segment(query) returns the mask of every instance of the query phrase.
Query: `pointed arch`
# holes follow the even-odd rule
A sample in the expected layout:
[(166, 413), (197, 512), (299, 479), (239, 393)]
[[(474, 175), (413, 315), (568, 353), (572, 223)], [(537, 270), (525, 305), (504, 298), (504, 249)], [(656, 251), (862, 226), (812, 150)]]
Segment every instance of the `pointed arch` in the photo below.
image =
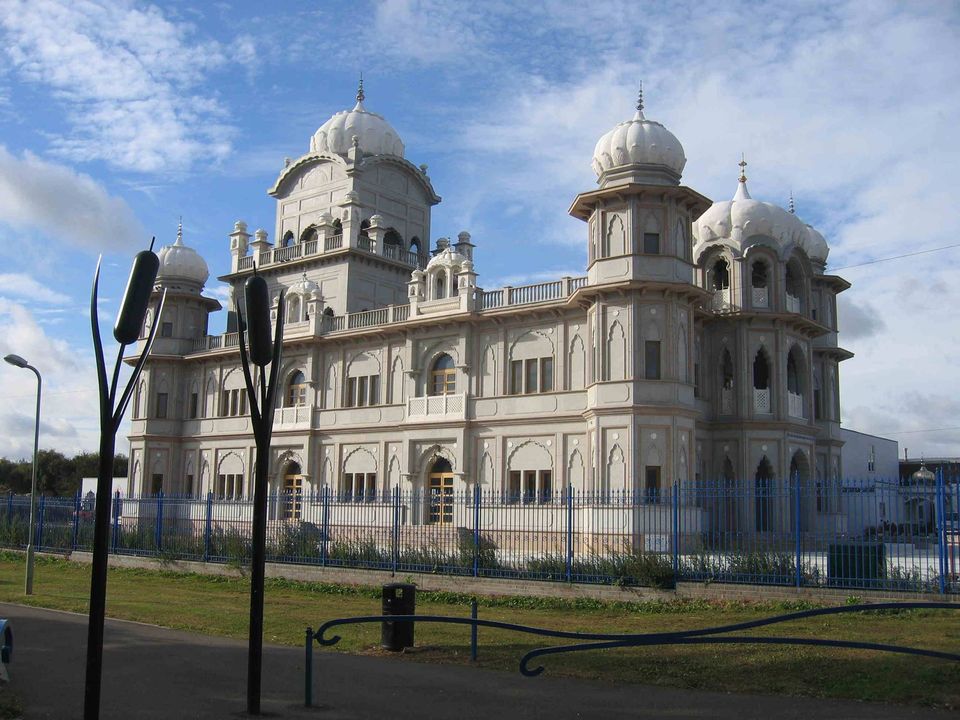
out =
[(677, 357), (678, 377), (680, 382), (687, 383), (690, 381), (688, 370), (689, 366), (688, 355), (688, 333), (686, 324), (682, 322), (679, 327), (677, 346)]
[(614, 444), (609, 453), (607, 458), (605, 478), (602, 483), (602, 492), (621, 492), (625, 490), (626, 475), (625, 470), (624, 454), (618, 443)]
[(615, 320), (610, 327), (608, 335), (606, 352), (607, 368), (607, 380), (624, 380), (626, 377), (626, 349), (625, 334), (622, 326), (619, 322)]
[(774, 487), (774, 477), (772, 465), (765, 454), (758, 464), (754, 479), (754, 490), (755, 530), (759, 532), (765, 532), (773, 529)]
[(391, 373), (391, 395), (390, 400), (391, 404), (401, 404), (405, 401), (404, 374), (404, 367), (402, 357), (398, 355), (394, 357)]
[(608, 223), (606, 232), (604, 236), (604, 257), (615, 257), (626, 253), (626, 239), (624, 223), (619, 214), (614, 214)]
[(756, 413), (772, 413), (772, 399), (771, 384), (772, 364), (768, 353), (765, 347), (761, 345), (754, 356), (753, 367), (753, 381), (754, 407)]
[(324, 392), (324, 407), (327, 409), (332, 409), (336, 407), (337, 389), (337, 381), (338, 377), (336, 364), (331, 363), (327, 370), (325, 387)]
[(733, 363), (732, 356), (728, 348), (724, 347), (721, 353), (719, 368), (720, 374), (720, 408), (721, 414), (729, 415), (735, 413), (735, 369)]
[(583, 457), (577, 448), (570, 455), (566, 470), (567, 480), (567, 486), (575, 491), (582, 491), (586, 490), (585, 483), (585, 465)]
[(479, 395), (485, 397), (491, 397), (496, 395), (496, 382), (497, 374), (496, 353), (492, 344), (485, 349), (481, 364), (481, 385)]
[(568, 390), (581, 390), (585, 388), (586, 384), (586, 358), (583, 340), (579, 335), (574, 335), (570, 343), (568, 358), (569, 377)]
[(479, 479), (481, 487), (491, 490), (495, 487), (495, 480), (493, 460), (488, 452), (484, 452), (481, 458), (480, 466)]

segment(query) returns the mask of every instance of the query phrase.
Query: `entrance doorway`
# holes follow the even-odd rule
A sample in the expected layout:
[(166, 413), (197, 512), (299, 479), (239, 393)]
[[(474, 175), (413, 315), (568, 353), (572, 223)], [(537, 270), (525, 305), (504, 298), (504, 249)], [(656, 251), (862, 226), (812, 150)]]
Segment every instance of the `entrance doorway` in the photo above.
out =
[(453, 476), (451, 464), (445, 458), (437, 458), (432, 467), (428, 479), (430, 506), (430, 523), (442, 525), (453, 524)]
[(282, 498), (283, 514), (283, 519), (291, 519), (295, 520), (300, 519), (301, 513), (302, 490), (303, 480), (299, 464), (295, 463), (289, 463), (286, 468), (283, 479), (283, 494)]

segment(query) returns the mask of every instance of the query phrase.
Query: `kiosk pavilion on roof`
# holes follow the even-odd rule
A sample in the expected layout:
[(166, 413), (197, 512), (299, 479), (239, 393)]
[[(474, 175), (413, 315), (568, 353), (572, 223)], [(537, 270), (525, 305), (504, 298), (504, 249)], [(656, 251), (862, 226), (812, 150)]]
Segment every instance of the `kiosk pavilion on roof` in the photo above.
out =
[[(169, 291), (163, 317), (146, 320), (162, 324), (132, 406), (129, 494), (188, 495), (226, 501), (251, 495), (254, 447), (237, 347), (236, 308), (253, 267), (266, 278), (274, 294), (287, 293), (281, 395), (276, 412), (270, 462), (270, 491), (305, 498), (325, 492), (343, 503), (378, 503), (397, 491), (426, 499), (402, 510), (404, 525), (457, 524), (447, 498), (474, 488), (528, 500), (548, 500), (557, 492), (632, 493), (653, 504), (676, 482), (759, 488), (696, 519), (706, 529), (763, 531), (772, 491), (794, 477), (817, 490), (804, 495), (803, 522), (827, 530), (841, 522), (835, 491), (841, 472), (839, 362), (851, 356), (838, 345), (836, 295), (850, 284), (824, 272), (828, 248), (824, 238), (792, 212), (751, 197), (742, 172), (731, 200), (713, 202), (680, 182), (686, 160), (681, 143), (663, 124), (646, 118), (642, 107), (598, 140), (592, 162), (599, 186), (575, 197), (569, 213), (582, 220), (588, 259), (585, 274), (518, 288), (479, 288), (475, 263), (482, 258), (467, 231), (429, 247), (432, 207), (440, 202), (425, 168), (406, 160), (404, 143), (385, 118), (365, 108), (362, 86), (353, 109), (335, 114), (311, 137), (308, 153), (287, 163), (269, 192), (277, 200), (273, 238), (238, 221), (230, 234), (228, 333), (208, 336), (208, 315), (221, 305), (203, 294), (208, 264), (180, 240), (162, 249), (156, 292)], [(273, 508), (273, 518), (298, 517), (300, 499)]]

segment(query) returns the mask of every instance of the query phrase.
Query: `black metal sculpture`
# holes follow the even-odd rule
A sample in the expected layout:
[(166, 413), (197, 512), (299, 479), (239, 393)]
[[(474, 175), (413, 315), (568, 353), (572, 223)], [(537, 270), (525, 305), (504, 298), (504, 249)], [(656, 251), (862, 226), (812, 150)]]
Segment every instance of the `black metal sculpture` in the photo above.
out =
[(90, 314), (98, 378), (100, 406), (100, 438), (90, 599), (84, 705), (84, 720), (96, 720), (99, 716), (102, 667), (103, 638), (113, 469), (117, 431), (154, 340), (167, 293), (162, 296), (140, 356), (118, 402), (117, 390), (124, 349), (139, 338), (159, 267), (159, 257), (152, 251), (154, 239), (149, 249), (138, 253), (134, 261), (114, 328), (114, 338), (120, 344), (111, 379), (108, 383), (98, 318), (98, 290), (100, 263), (98, 259), (91, 297)]
[[(251, 571), (251, 589), (248, 652), (247, 710), (250, 715), (260, 715), (264, 587), (267, 486), (268, 482), (269, 456), (278, 376), (281, 359), (284, 316), (284, 294), (280, 293), (274, 339), (270, 338), (269, 292), (264, 278), (258, 275), (254, 266), (254, 275), (246, 281), (244, 294), (250, 334), (249, 357), (245, 340), (246, 325), (238, 307), (239, 346), (256, 446)], [(259, 404), (254, 380), (250, 367), (250, 360), (259, 368)], [(268, 382), (264, 383), (264, 374), (267, 363), (271, 365)]]

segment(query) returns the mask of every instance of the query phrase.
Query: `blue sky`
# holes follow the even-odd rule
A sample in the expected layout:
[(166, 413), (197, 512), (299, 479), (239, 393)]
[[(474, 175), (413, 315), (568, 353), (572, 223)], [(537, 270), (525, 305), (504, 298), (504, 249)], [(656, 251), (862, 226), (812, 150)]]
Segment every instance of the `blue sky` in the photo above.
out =
[[(442, 202), (433, 212), (434, 239), (468, 229), (474, 237), (480, 284), (487, 288), (583, 272), (586, 246), (583, 225), (565, 214), (575, 194), (596, 187), (589, 161), (597, 138), (632, 113), (638, 80), (644, 83), (647, 117), (663, 122), (683, 143), (688, 160), (683, 182), (713, 199), (727, 199), (735, 189), (741, 151), (746, 154), (752, 196), (785, 205), (792, 190), (799, 215), (826, 235), (832, 268), (956, 243), (960, 112), (960, 8), (956, 3), (798, 2), (784, 4), (677, 2), (545, 2), (532, 8), (508, 2), (243, 3), (0, 0), (0, 353), (16, 352), (37, 363), (46, 378), (42, 445), (70, 452), (96, 447), (95, 386), (86, 306), (97, 253), (105, 253), (101, 319), (108, 333), (132, 255), (156, 233), (160, 244), (172, 243), (182, 214), (185, 242), (205, 255), (211, 270), (210, 292), (222, 292), (215, 278), (228, 268), (227, 236), (237, 218), (272, 231), (275, 205), (266, 193), (287, 158), (306, 153), (311, 135), (332, 113), (352, 106), (359, 72), (364, 74), (368, 109), (383, 114), (399, 132), (411, 162), (425, 164)], [(840, 271), (853, 285), (841, 304), (841, 342), (858, 355), (842, 366), (844, 422), (861, 431), (890, 434), (913, 454), (960, 454), (960, 400), (956, 395), (960, 287), (952, 271), (960, 248)], [(0, 375), (0, 455), (18, 457), (31, 452), (31, 375), (4, 365)]]

